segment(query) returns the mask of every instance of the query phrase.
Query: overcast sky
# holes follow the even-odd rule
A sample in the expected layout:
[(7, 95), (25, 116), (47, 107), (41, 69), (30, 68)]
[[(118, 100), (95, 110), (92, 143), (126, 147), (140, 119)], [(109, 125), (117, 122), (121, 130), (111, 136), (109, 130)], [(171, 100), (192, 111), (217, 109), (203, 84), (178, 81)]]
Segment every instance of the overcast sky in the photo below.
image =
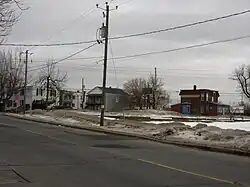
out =
[[(112, 61), (108, 61), (108, 76), (107, 85), (113, 87), (122, 86), (125, 80), (135, 77), (147, 77), (157, 66), (157, 74), (164, 79), (165, 87), (171, 94), (173, 101), (177, 101), (177, 90), (192, 88), (195, 83), (198, 88), (216, 89), (221, 93), (221, 100), (226, 103), (232, 103), (240, 99), (236, 92), (236, 83), (228, 78), (234, 68), (242, 64), (249, 64), (250, 54), (249, 39), (236, 41), (199, 48), (169, 53)], [(105, 0), (24, 0), (25, 6), (30, 7), (28, 11), (23, 12), (19, 21), (15, 26), (6, 43), (58, 43), (91, 40), (96, 39), (96, 31), (101, 25), (103, 21), (101, 9), (94, 8), (97, 2), (103, 7)], [(110, 36), (117, 36), (160, 29), (203, 20), (250, 9), (250, 0), (244, 0), (123, 0), (113, 0), (111, 6), (121, 5), (118, 10), (110, 12)], [(114, 57), (171, 49), (220, 40), (243, 36), (250, 34), (250, 13), (228, 19), (173, 31), (113, 41), (111, 46)], [(67, 60), (57, 66), (64, 72), (68, 72), (69, 78), (67, 85), (70, 88), (81, 89), (81, 78), (84, 77), (87, 89), (102, 84), (102, 63), (96, 64), (97, 59)], [(74, 46), (60, 47), (41, 47), (29, 48), (34, 54), (32, 58), (34, 63), (29, 63), (29, 67), (40, 65), (49, 58), (60, 59), (88, 46), (88, 44)], [(103, 55), (103, 45), (96, 46), (74, 57), (98, 57)], [(77, 19), (82, 15), (88, 12), (87, 16)], [(114, 64), (117, 72), (115, 77)]]

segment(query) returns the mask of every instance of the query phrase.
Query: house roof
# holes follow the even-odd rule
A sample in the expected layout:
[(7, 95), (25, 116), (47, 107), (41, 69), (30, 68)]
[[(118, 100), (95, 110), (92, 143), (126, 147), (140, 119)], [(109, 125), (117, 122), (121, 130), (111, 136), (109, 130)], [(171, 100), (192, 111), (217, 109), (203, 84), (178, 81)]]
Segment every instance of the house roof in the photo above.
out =
[[(105, 88), (105, 93), (117, 94), (122, 95), (130, 95), (128, 93), (121, 89), (117, 88), (113, 88), (109, 87), (110, 88)], [(97, 86), (94, 88), (90, 91), (89, 91), (88, 95), (98, 95), (96, 94), (91, 94), (91, 93), (94, 89), (98, 89), (102, 90), (102, 87), (98, 86)]]
[(219, 107), (226, 107), (230, 108), (232, 106), (225, 104), (218, 104)]
[(179, 95), (187, 95), (198, 94), (204, 92), (215, 92), (219, 98), (219, 96), (220, 96), (218, 91), (209, 89), (199, 89), (193, 90), (195, 89), (190, 89), (188, 90), (181, 90)]

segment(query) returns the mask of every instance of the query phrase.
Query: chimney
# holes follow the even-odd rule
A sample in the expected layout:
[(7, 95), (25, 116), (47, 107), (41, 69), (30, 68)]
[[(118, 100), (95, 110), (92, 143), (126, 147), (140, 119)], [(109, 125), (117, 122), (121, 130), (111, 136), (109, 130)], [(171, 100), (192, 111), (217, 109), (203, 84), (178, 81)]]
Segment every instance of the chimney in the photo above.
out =
[(193, 90), (196, 90), (197, 88), (197, 86), (195, 84), (193, 87)]

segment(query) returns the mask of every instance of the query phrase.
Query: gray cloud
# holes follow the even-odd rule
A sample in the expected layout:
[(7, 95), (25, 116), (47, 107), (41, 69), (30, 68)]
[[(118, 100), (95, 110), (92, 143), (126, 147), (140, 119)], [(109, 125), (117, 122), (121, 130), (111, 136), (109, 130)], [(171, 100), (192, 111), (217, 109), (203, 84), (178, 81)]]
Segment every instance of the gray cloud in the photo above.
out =
[[(163, 77), (166, 83), (165, 87), (169, 90), (174, 98), (178, 97), (175, 91), (184, 88), (191, 88), (195, 83), (199, 87), (217, 89), (223, 93), (221, 99), (226, 102), (232, 102), (238, 99), (237, 95), (225, 93), (236, 91), (236, 83), (228, 79), (234, 68), (243, 63), (247, 63), (250, 56), (249, 39), (237, 41), (182, 51), (122, 60), (115, 60), (119, 85), (122, 86), (123, 82), (132, 77), (147, 77), (157, 66), (159, 76)], [(39, 43), (46, 40), (50, 36), (54, 37), (45, 43), (81, 41), (95, 39), (96, 30), (101, 24), (103, 20), (101, 10), (94, 9), (96, 3), (104, 4), (104, 0), (97, 0), (94, 2), (90, 0), (76, 0), (72, 1), (60, 0), (38, 0), (30, 1), (26, 0), (25, 3), (31, 8), (26, 12), (24, 12), (19, 22), (14, 28), (8, 39), (8, 43)], [(111, 12), (111, 26), (110, 30), (111, 36), (117, 36), (160, 29), (202, 20), (241, 11), (250, 8), (250, 0), (212, 0), (208, 1), (202, 0), (191, 0), (187, 1), (179, 0), (134, 0), (129, 3), (122, 6), (116, 11)], [(112, 41), (112, 45), (114, 56), (121, 56), (161, 50), (165, 50), (241, 36), (250, 34), (250, 28), (249, 23), (250, 14), (246, 14), (237, 17), (174, 31), (114, 41)], [(67, 71), (69, 75), (68, 87), (73, 88), (80, 88), (81, 78), (85, 77), (88, 88), (102, 84), (102, 65), (95, 64), (95, 59), (89, 60), (78, 60), (66, 61), (57, 66), (63, 71)], [(39, 47), (30, 49), (34, 52), (33, 61), (29, 66), (35, 66), (41, 64), (38, 60), (50, 58), (61, 59), (89, 45), (82, 45), (80, 46), (74, 46), (45, 48)], [(103, 56), (103, 46), (99, 45), (75, 57)], [(108, 85), (117, 86), (117, 80), (115, 76), (113, 62), (109, 60)], [(91, 9), (93, 8), (92, 13), (73, 24), (68, 24), (73, 20), (81, 15)], [(114, 0), (113, 5), (126, 3), (129, 0)], [(67, 25), (69, 27), (63, 32), (58, 32)], [(79, 69), (80, 65), (88, 65), (84, 68)]]

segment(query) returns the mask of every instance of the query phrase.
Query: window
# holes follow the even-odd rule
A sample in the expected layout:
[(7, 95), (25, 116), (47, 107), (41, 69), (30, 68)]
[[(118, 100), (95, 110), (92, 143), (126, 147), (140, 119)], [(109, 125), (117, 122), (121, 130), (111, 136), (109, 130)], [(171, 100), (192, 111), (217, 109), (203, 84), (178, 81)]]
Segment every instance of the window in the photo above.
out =
[(73, 96), (73, 100), (77, 99), (76, 98), (74, 94)]
[(204, 101), (205, 100), (204, 96), (205, 98), (205, 94), (203, 93), (201, 93), (201, 101)]
[(40, 95), (43, 96), (43, 89), (40, 89)]
[(20, 94), (22, 97), (24, 94), (24, 89), (21, 89)]
[(14, 100), (13, 103), (13, 107), (17, 107), (17, 104)]
[(8, 100), (7, 103), (7, 107), (12, 107), (12, 100)]
[(36, 92), (36, 96), (40, 95), (39, 94), (39, 89), (37, 87)]
[(20, 100), (20, 106), (24, 105), (24, 100)]
[(213, 96), (213, 102), (217, 102), (217, 100), (216, 96)]

